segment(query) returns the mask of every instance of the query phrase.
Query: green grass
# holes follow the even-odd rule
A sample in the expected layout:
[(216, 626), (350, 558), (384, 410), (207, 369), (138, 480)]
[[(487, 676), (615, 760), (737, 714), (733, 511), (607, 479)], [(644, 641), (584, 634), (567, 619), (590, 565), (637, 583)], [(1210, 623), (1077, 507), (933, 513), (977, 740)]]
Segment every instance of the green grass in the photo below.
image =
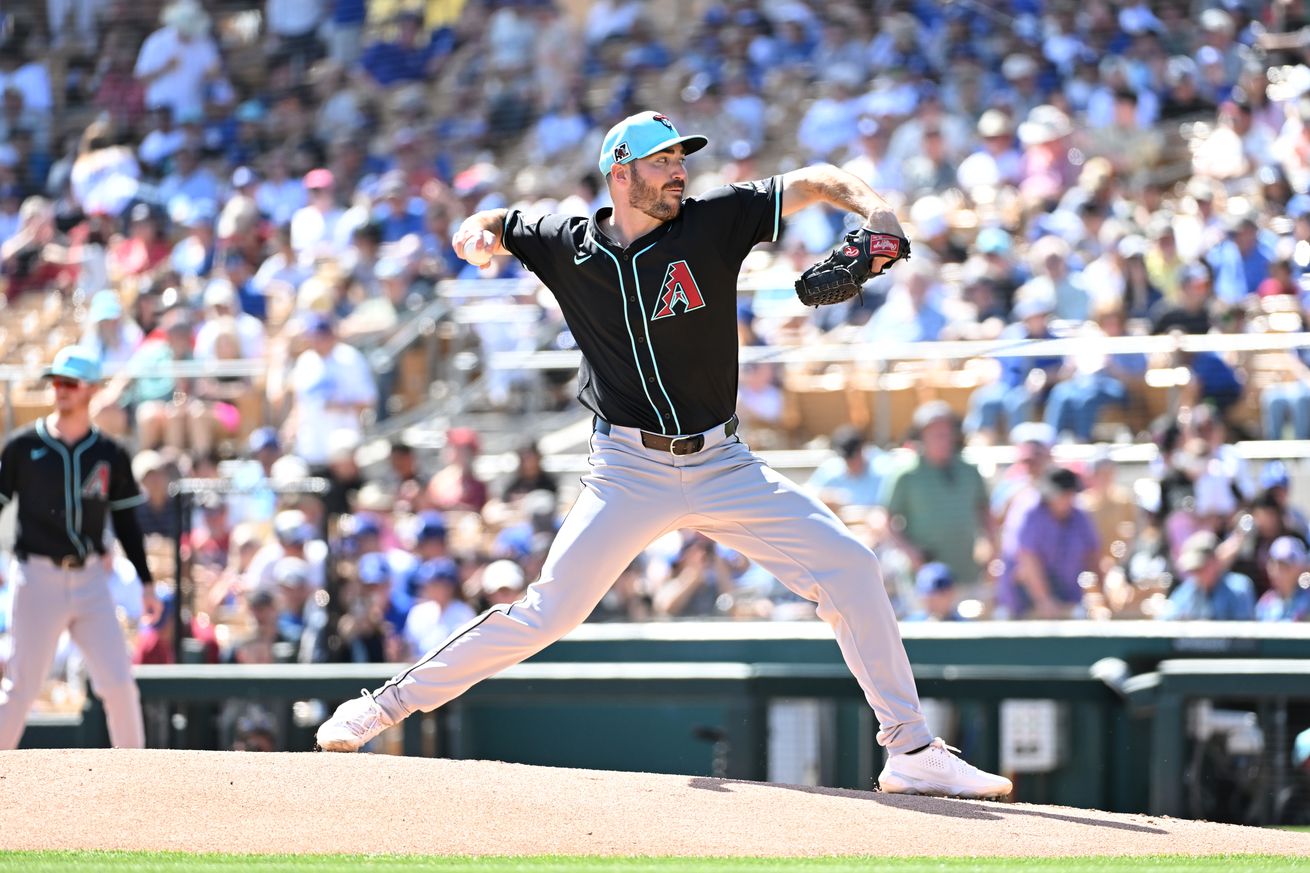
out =
[(1014, 870), (1023, 873), (1216, 873), (1269, 873), (1273, 871), (1310, 870), (1310, 859), (1266, 855), (1158, 856), (1127, 858), (1100, 857), (1036, 859), (993, 858), (981, 859), (846, 857), (826, 859), (662, 858), (608, 858), (549, 856), (525, 858), (498, 857), (368, 856), (324, 855), (240, 855), (126, 852), (0, 852), (0, 870), (42, 873), (46, 871), (182, 873), (222, 873), (242, 871), (382, 871), (404, 873), (411, 871), (518, 873), (609, 873), (757, 873), (761, 871), (818, 871), (822, 873), (869, 873), (997, 873)]

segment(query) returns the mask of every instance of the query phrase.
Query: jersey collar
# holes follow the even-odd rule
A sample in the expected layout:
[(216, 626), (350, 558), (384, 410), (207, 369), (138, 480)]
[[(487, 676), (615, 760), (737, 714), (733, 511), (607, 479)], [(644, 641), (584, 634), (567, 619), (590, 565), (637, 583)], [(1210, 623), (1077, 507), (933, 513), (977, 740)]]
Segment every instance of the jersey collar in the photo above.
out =
[(85, 443), (90, 443), (98, 437), (99, 431), (93, 424), (84, 437), (76, 443), (70, 445), (65, 443), (50, 432), (46, 424), (45, 416), (40, 416), (35, 423), (35, 427), (38, 434), (44, 441), (71, 449), (75, 449)]
[(667, 234), (673, 225), (681, 220), (684, 214), (687, 202), (684, 198), (683, 206), (675, 218), (664, 222), (644, 235), (636, 239), (625, 248), (606, 234), (603, 228), (613, 212), (612, 207), (606, 206), (597, 210), (589, 221), (584, 243), (590, 238), (592, 244), (603, 246), (616, 254), (645, 245), (653, 244)]

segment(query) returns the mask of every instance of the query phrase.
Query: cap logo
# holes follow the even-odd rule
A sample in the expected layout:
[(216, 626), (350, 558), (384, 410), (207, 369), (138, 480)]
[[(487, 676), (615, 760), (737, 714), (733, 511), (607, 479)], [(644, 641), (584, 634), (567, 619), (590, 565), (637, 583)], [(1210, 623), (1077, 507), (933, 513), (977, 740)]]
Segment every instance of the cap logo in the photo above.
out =
[(661, 114), (656, 114), (652, 116), (653, 120), (659, 122), (671, 131), (674, 130), (672, 123), (667, 117)]
[(614, 162), (619, 163), (627, 160), (632, 156), (627, 142), (620, 142), (613, 151)]

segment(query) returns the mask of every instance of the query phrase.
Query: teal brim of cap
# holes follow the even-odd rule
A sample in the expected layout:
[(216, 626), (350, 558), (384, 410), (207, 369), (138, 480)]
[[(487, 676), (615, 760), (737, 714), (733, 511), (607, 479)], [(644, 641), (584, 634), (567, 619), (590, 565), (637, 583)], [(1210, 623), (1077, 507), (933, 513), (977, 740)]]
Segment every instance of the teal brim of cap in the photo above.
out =
[(703, 135), (681, 136), (666, 117), (657, 113), (645, 112), (628, 118), (611, 128), (604, 140), (598, 164), (601, 174), (606, 176), (615, 163), (626, 164), (681, 144), (686, 154), (691, 154), (705, 147), (709, 140)]

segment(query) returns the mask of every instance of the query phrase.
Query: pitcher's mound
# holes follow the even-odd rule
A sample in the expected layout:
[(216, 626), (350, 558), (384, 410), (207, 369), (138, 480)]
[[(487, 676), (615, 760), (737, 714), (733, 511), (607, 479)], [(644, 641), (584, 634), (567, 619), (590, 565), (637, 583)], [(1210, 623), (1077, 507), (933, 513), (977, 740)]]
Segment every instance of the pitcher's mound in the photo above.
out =
[(1254, 853), (1310, 855), (1310, 836), (1287, 832), (1031, 805), (890, 796), (875, 793), (737, 782), (695, 777), (558, 769), (502, 763), (337, 754), (256, 754), (181, 751), (37, 750), (0, 753), (0, 849), (106, 849), (249, 853), (391, 853), (457, 855), (651, 855), (730, 856), (905, 855), (1033, 856)]

